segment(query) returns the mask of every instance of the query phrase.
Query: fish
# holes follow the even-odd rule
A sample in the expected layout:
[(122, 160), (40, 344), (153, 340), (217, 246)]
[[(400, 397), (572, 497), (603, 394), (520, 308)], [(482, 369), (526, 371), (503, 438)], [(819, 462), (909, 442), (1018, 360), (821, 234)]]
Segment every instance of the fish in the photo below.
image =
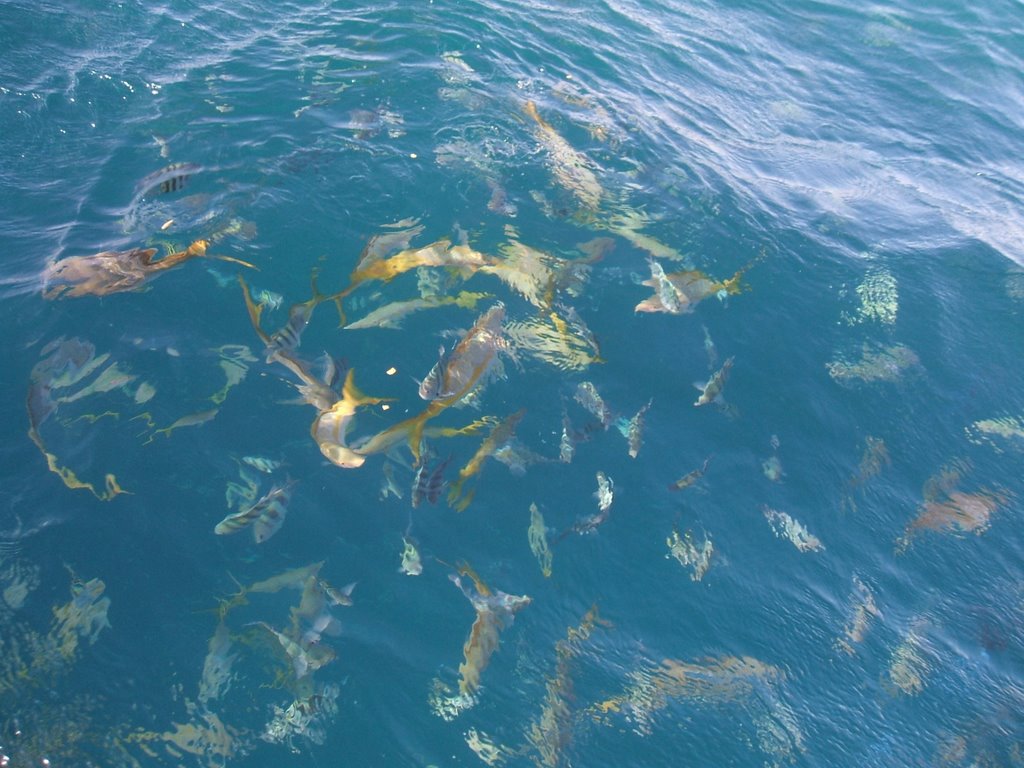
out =
[(309, 646), (315, 645), (319, 643), (322, 636), (325, 634), (329, 636), (336, 637), (341, 634), (342, 628), (341, 623), (333, 616), (325, 610), (312, 620), (308, 628), (303, 634), (301, 638), (302, 645)]
[[(439, 360), (424, 379), (419, 390), (420, 399), (432, 401), (446, 400), (459, 393), (460, 400), (473, 386), (467, 386), (472, 378), (473, 384), (488, 370), (499, 348), (504, 349), (503, 323), (505, 315), (504, 305), (498, 302), (480, 317), (449, 353), (445, 354), (443, 347), (439, 350)], [(479, 363), (485, 366), (478, 372)]]
[(702, 392), (694, 404), (696, 408), (714, 402), (720, 404), (725, 401), (722, 394), (730, 372), (734, 362), (734, 357), (731, 356), (724, 362), (722, 367), (716, 372), (712, 376), (705, 384), (695, 383), (695, 387)]
[(529, 448), (516, 438), (514, 437), (495, 450), (491, 457), (505, 465), (514, 476), (523, 476), (528, 466), (535, 464), (554, 462), (552, 458), (538, 453)]
[(505, 315), (504, 305), (499, 302), (479, 317), (473, 327), (466, 333), (447, 358), (441, 376), (439, 391), (452, 394), (433, 398), (424, 411), (374, 435), (354, 442), (348, 448), (348, 466), (356, 467), (362, 464), (366, 456), (386, 451), (406, 440), (415, 461), (419, 461), (424, 429), (427, 422), (446, 409), (459, 402), (478, 385), (482, 376), (490, 370), (499, 349), (503, 347), (502, 323)]
[(552, 174), (558, 184), (573, 194), (586, 210), (595, 211), (599, 207), (604, 191), (593, 170), (594, 164), (584, 155), (573, 147), (540, 115), (534, 102), (528, 100), (523, 107), (525, 113), (535, 121), (537, 127), (535, 133), (537, 140), (547, 151)]
[(177, 429), (185, 427), (202, 425), (214, 419), (219, 412), (219, 408), (215, 408), (208, 410), (186, 415), (177, 420), (169, 426), (164, 428), (154, 430), (147, 441), (143, 444), (148, 444), (159, 434), (163, 434), (167, 437), (170, 437), (171, 432)]
[(614, 496), (614, 482), (599, 470), (596, 474), (598, 489), (594, 494), (598, 502), (598, 512), (591, 515), (578, 517), (574, 524), (560, 535), (558, 542), (573, 533), (582, 535), (591, 533), (608, 520)]
[(140, 200), (150, 194), (164, 194), (182, 189), (191, 176), (203, 170), (202, 166), (194, 163), (184, 162), (177, 162), (168, 165), (144, 177), (136, 184), (135, 191), (136, 200)]
[(419, 397), (424, 400), (434, 400), (441, 396), (440, 388), (442, 375), (445, 365), (445, 349), (442, 344), (438, 350), (438, 360), (419, 384), (418, 391)]
[(689, 307), (689, 303), (686, 297), (675, 284), (668, 280), (663, 268), (655, 259), (649, 257), (648, 262), (651, 273), (651, 280), (644, 282), (655, 289), (655, 295), (657, 302), (666, 313), (677, 314), (686, 311), (692, 311)]
[(328, 409), (320, 412), (311, 427), (311, 434), (323, 454), (331, 463), (343, 468), (357, 468), (365, 462), (366, 454), (357, 451), (347, 445), (347, 435), (358, 408), (385, 402), (384, 398), (371, 397), (364, 394), (354, 385), (354, 369), (349, 369), (342, 390), (342, 397)]
[(717, 348), (706, 326), (702, 324), (702, 328), (704, 339), (703, 344), (708, 360), (708, 366), (709, 370), (715, 369), (718, 363), (718, 355)]
[(683, 567), (692, 567), (691, 580), (700, 582), (709, 568), (714, 549), (711, 537), (706, 535), (703, 543), (698, 547), (695, 542), (691, 531), (687, 531), (684, 535), (680, 535), (679, 530), (674, 528), (671, 535), (665, 540), (670, 553), (665, 557), (674, 557)]
[(434, 296), (417, 298), (409, 300), (392, 302), (376, 309), (361, 319), (344, 326), (346, 330), (376, 327), (390, 329), (400, 329), (406, 316), (421, 310), (453, 305), (464, 309), (473, 309), (479, 301), (492, 297), (492, 294), (463, 291), (455, 296)]
[(352, 582), (339, 589), (334, 587), (322, 579), (317, 582), (332, 606), (353, 606), (352, 594), (358, 582)]
[(495, 451), (510, 440), (514, 435), (516, 427), (525, 414), (525, 409), (520, 409), (493, 428), (470, 460), (459, 472), (458, 478), (452, 483), (448, 496), (448, 503), (458, 512), (464, 511), (472, 500), (473, 491), (461, 498), (462, 488), (466, 480), (480, 472), (486, 459), (493, 455)]
[(604, 362), (596, 339), (577, 314), (566, 306), (560, 313), (554, 309), (544, 312), (543, 316), (509, 323), (506, 327), (506, 332), (511, 342), (517, 350), (524, 351), (537, 359), (550, 364), (563, 371), (584, 370), (590, 365)]
[(336, 303), (343, 326), (346, 322), (342, 301), (364, 282), (373, 281), (389, 282), (401, 274), (420, 267), (446, 267), (458, 270), (465, 277), (471, 276), (478, 269), (491, 262), (490, 258), (466, 245), (453, 245), (450, 239), (444, 238), (423, 247), (403, 250), (387, 258), (382, 258), (374, 253), (366, 253), (349, 277), (349, 286), (323, 298)]
[(447, 459), (438, 463), (432, 471), (427, 473), (427, 462), (421, 462), (414, 479), (411, 495), (412, 507), (417, 508), (425, 498), (431, 504), (436, 504), (445, 485), (444, 472), (454, 456), (450, 454)]
[(541, 513), (535, 503), (531, 503), (529, 510), (531, 515), (531, 522), (528, 529), (528, 540), (531, 551), (538, 560), (542, 573), (545, 577), (550, 577), (552, 573), (552, 564), (553, 556), (549, 546), (546, 527)]
[(508, 201), (506, 189), (496, 180), (488, 177), (486, 181), (491, 192), (491, 196), (488, 202), (487, 207), (490, 211), (501, 215), (513, 217), (517, 215), (517, 208), (515, 204)]
[(281, 294), (265, 289), (259, 289), (254, 291), (253, 295), (257, 302), (272, 311), (277, 309), (282, 305), (284, 298)]
[(865, 639), (872, 617), (878, 618), (882, 615), (876, 604), (872, 590), (854, 574), (853, 579), (854, 590), (852, 615), (844, 627), (843, 636), (836, 639), (832, 646), (850, 655), (855, 654), (854, 644), (860, 643)]
[(712, 457), (710, 454), (698, 469), (693, 470), (672, 483), (668, 484), (668, 490), (673, 491), (682, 490), (691, 486), (705, 474), (709, 466)]
[(289, 310), (289, 319), (283, 327), (270, 336), (266, 350), (266, 359), (267, 363), (274, 362), (281, 353), (290, 353), (295, 351), (300, 343), (302, 333), (309, 323), (316, 304), (316, 299), (293, 305)]
[(762, 470), (765, 477), (774, 482), (781, 482), (786, 473), (783, 468), (781, 461), (776, 454), (762, 462)]
[(538, 754), (533, 765), (551, 768), (570, 764), (565, 753), (572, 746), (579, 714), (573, 711), (573, 705), (577, 699), (572, 673), (573, 667), (572, 663), (583, 651), (593, 632), (595, 624), (605, 627), (612, 625), (599, 617), (596, 604), (587, 611), (577, 627), (568, 627), (565, 637), (556, 642), (555, 651), (556, 662), (554, 672), (547, 678), (541, 711), (531, 724), (526, 734), (528, 742)]
[(222, 617), (208, 643), (208, 653), (204, 660), (203, 672), (200, 678), (198, 700), (201, 706), (206, 707), (212, 702), (228, 691), (233, 677), (231, 671), (233, 664), (238, 658), (238, 653), (230, 653), (232, 642), (228, 629)]
[(642, 443), (642, 434), (645, 415), (653, 403), (653, 399), (650, 399), (630, 420), (620, 419), (616, 425), (622, 435), (628, 440), (628, 453), (631, 458), (636, 458)]
[(300, 644), (285, 634), (275, 629), (265, 621), (256, 621), (246, 626), (260, 626), (275, 637), (291, 663), (297, 680), (304, 678), (310, 670), (310, 661), (306, 652)]
[(277, 470), (283, 465), (282, 461), (260, 456), (243, 456), (241, 461), (263, 473), (271, 473)]
[(423, 570), (421, 558), (417, 548), (415, 540), (407, 535), (403, 537), (403, 550), (401, 554), (401, 564), (399, 570), (402, 574), (413, 576), (421, 575)]
[(382, 501), (390, 496), (400, 499), (404, 496), (401, 489), (398, 485), (395, 476), (395, 465), (388, 461), (383, 464), (382, 472), (383, 478), (379, 497)]
[(662, 312), (670, 314), (691, 314), (701, 301), (711, 295), (715, 295), (722, 299), (730, 295), (736, 295), (747, 289), (741, 278), (748, 270), (764, 258), (763, 252), (724, 281), (717, 281), (699, 270), (687, 270), (666, 274), (657, 259), (649, 258), (652, 277), (641, 284), (654, 288), (654, 295), (638, 303), (635, 308), (635, 312), (650, 313)]
[[(459, 690), (462, 697), (473, 699), (480, 689), (480, 679), (493, 654), (498, 648), (500, 631), (511, 625), (516, 614), (531, 603), (532, 599), (525, 595), (513, 595), (500, 591), (492, 592), (467, 565), (463, 564), (458, 573), (449, 574), (449, 578), (462, 592), (474, 608), (476, 616), (463, 648), (464, 659), (459, 668)], [(473, 583), (472, 589), (463, 584), (461, 576), (468, 576)]]
[(292, 494), (291, 489), (295, 482), (290, 480), (282, 487), (273, 489), (255, 506), (262, 507), (253, 525), (253, 534), (255, 543), (260, 544), (272, 537), (282, 526), (287, 513)]
[(254, 541), (258, 544), (264, 542), (278, 530), (283, 522), (291, 496), (291, 489), (295, 482), (290, 480), (281, 486), (275, 486), (266, 494), (247, 508), (227, 516), (214, 527), (214, 534), (225, 535), (233, 534), (249, 526), (253, 526)]
[(192, 258), (206, 256), (207, 240), (196, 240), (186, 250), (170, 254), (154, 260), (157, 250), (153, 248), (136, 248), (125, 251), (106, 251), (89, 256), (74, 256), (49, 264), (43, 272), (43, 298), (49, 300), (80, 297), (88, 295), (101, 296), (133, 290), (140, 287), (148, 280)]
[(599, 419), (603, 428), (607, 429), (614, 420), (614, 415), (602, 398), (593, 383), (585, 381), (578, 385), (574, 396), (575, 400), (589, 412)]
[(977, 492), (970, 493), (954, 489), (941, 499), (927, 500), (919, 507), (918, 514), (907, 526), (904, 534), (897, 542), (896, 554), (902, 554), (920, 531), (931, 531), (939, 533), (973, 533), (980, 536), (990, 527), (992, 515), (1010, 502), (1010, 497), (1004, 493), (983, 489)]
[(818, 538), (810, 533), (805, 526), (788, 514), (763, 505), (762, 512), (777, 537), (788, 539), (800, 552), (823, 551), (825, 547)]

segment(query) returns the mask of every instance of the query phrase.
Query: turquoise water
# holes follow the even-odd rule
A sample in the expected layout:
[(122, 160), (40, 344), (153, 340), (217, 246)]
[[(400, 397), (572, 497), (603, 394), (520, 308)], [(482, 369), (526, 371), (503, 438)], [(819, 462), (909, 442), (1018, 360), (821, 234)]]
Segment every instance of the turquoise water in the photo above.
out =
[[(367, 5), (238, 3), (5, 4), (0, 9), (0, 288), (4, 343), (0, 503), (0, 751), (11, 765), (483, 765), (1024, 765), (1024, 588), (1020, 537), (1024, 400), (1022, 379), (1024, 51), (1019, 2), (852, 7), (834, 3), (748, 4), (423, 2)], [(379, 452), (368, 441), (428, 407), (416, 391), (445, 346), (444, 365), (457, 368), (463, 334), (500, 300), (506, 320), (487, 348), (496, 361), (471, 399), (431, 413), (424, 451), (427, 473), (451, 455), (437, 503), (410, 504), (418, 464), (405, 439)], [(299, 402), (295, 368), (327, 381), (318, 359), (325, 351), (344, 363), (362, 393), (388, 401), (358, 406), (344, 443), (366, 461), (356, 469), (332, 465), (309, 432), (321, 408)], [(65, 259), (154, 247), (156, 259), (203, 238), (208, 252), (121, 291), (99, 282), (57, 298)], [(236, 276), (263, 302), (261, 330), (273, 335), (313, 293), (342, 293), (346, 323), (397, 301), (432, 297), (399, 328), (342, 329), (334, 301), (317, 303), (288, 364), (267, 357)], [(292, 480), (285, 522), (260, 544), (249, 527), (218, 536), (214, 526)], [(447, 265), (408, 268), (387, 282), (359, 273), (370, 238), (391, 234), (380, 260), (436, 244)], [(513, 443), (497, 432), (464, 512), (447, 493), (498, 422), (523, 409)], [(730, 360), (721, 401), (694, 408), (702, 387)], [(550, 576), (530, 548), (531, 503), (543, 519), (532, 532), (551, 552)], [(459, 570), (470, 595), (474, 576), (495, 593), (475, 607), (451, 581)], [(647, 403), (636, 457), (620, 431)], [(579, 402), (584, 382), (600, 393), (608, 416)], [(610, 513), (599, 511), (599, 474), (613, 483)], [(332, 605), (326, 591), (354, 583), (350, 605)], [(470, 309), (447, 302), (464, 291), (485, 294)], [(636, 312), (655, 293), (666, 312)], [(400, 570), (411, 546), (423, 565)]]

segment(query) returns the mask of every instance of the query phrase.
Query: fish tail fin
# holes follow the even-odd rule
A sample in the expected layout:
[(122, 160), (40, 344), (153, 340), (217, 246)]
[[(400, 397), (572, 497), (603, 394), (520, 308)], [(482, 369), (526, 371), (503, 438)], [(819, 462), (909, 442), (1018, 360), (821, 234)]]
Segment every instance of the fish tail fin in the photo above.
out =
[(533, 100), (527, 100), (523, 106), (523, 111), (535, 121), (542, 128), (550, 130), (551, 128), (550, 124), (541, 117)]
[(462, 487), (466, 478), (461, 477), (451, 482), (447, 496), (448, 503), (454, 510), (458, 508), (458, 502), (462, 492)]
[(259, 271), (258, 267), (249, 262), (233, 257), (221, 255), (212, 255), (207, 257), (237, 264)]
[(359, 406), (374, 405), (393, 400), (395, 398), (382, 398), (369, 396), (365, 394), (355, 385), (354, 378), (354, 369), (350, 368), (347, 372), (342, 391), (342, 397), (345, 402), (354, 408)]
[(253, 301), (249, 287), (242, 276), (239, 274), (237, 278), (242, 289), (247, 311), (252, 325), (257, 334), (264, 343), (270, 345), (270, 336), (262, 330), (260, 323), (263, 305)]
[(190, 244), (185, 253), (187, 258), (202, 256), (206, 256), (206, 251), (209, 245), (209, 241), (204, 239), (198, 239)]
[(465, 511), (472, 502), (476, 491), (476, 487), (474, 487), (455, 503), (451, 505), (455, 511), (460, 513)]
[(767, 251), (763, 246), (758, 255), (752, 258), (747, 264), (742, 267), (730, 278), (722, 283), (728, 294), (735, 295), (751, 289), (749, 284), (742, 282), (741, 278), (744, 274), (767, 258)]

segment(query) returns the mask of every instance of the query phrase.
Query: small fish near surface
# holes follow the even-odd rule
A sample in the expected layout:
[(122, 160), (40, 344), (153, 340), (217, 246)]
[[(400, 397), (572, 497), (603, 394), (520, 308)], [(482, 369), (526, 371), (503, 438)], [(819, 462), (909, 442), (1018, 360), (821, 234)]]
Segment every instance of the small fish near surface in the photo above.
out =
[[(464, 660), (459, 667), (459, 691), (462, 696), (473, 700), (479, 690), (482, 673), (489, 663), (491, 657), (498, 647), (500, 631), (512, 624), (516, 614), (533, 601), (530, 597), (513, 595), (500, 591), (492, 592), (467, 565), (463, 565), (457, 574), (450, 574), (449, 578), (463, 593), (476, 611), (476, 617), (463, 648)], [(473, 582), (472, 589), (463, 584), (461, 576), (468, 576)]]
[(669, 491), (677, 491), (685, 489), (691, 486), (704, 476), (709, 466), (712, 456), (708, 456), (700, 467), (691, 471), (674, 482), (668, 485)]
[(136, 200), (157, 194), (165, 194), (181, 190), (193, 175), (202, 171), (203, 167), (195, 163), (183, 162), (176, 162), (168, 165), (142, 178), (136, 186), (135, 191)]
[(598, 504), (598, 512), (593, 514), (578, 518), (571, 527), (562, 532), (558, 540), (562, 540), (572, 533), (583, 535), (591, 533), (610, 518), (610, 511), (614, 497), (614, 482), (599, 470), (596, 474), (598, 489), (594, 494)]
[[(74, 256), (49, 264), (43, 272), (43, 298), (49, 300), (80, 297), (88, 295), (102, 296), (114, 293), (132, 291), (142, 286), (148, 280), (193, 258), (207, 256), (208, 241), (201, 239), (193, 242), (186, 250), (168, 254), (155, 260), (156, 248), (137, 248), (125, 251), (106, 251), (89, 256)], [(214, 256), (219, 259), (234, 262), (255, 269), (252, 264), (227, 256)]]
[(418, 507), (424, 499), (431, 504), (435, 504), (439, 499), (445, 485), (444, 472), (454, 456), (449, 454), (448, 458), (438, 463), (433, 470), (428, 472), (428, 466), (426, 461), (422, 462), (415, 475), (411, 496), (411, 503), (414, 508)]
[(630, 420), (620, 419), (616, 425), (621, 434), (627, 439), (628, 445), (628, 453), (631, 458), (636, 458), (642, 445), (642, 436), (644, 425), (644, 421), (646, 413), (653, 404), (653, 399), (650, 399)]
[(214, 533), (218, 535), (226, 535), (235, 533), (251, 525), (253, 529), (254, 541), (258, 544), (263, 543), (277, 532), (283, 524), (292, 495), (292, 489), (296, 481), (290, 479), (282, 486), (275, 486), (265, 495), (248, 508), (227, 516), (215, 526)]
[(460, 471), (457, 479), (451, 486), (448, 497), (449, 504), (457, 511), (461, 512), (465, 510), (472, 500), (475, 489), (461, 498), (463, 486), (466, 480), (480, 472), (486, 459), (493, 455), (496, 451), (512, 439), (518, 424), (525, 414), (525, 409), (520, 409), (495, 426), (483, 441), (474, 455)]
[(695, 387), (701, 391), (700, 397), (693, 403), (696, 408), (713, 402), (720, 404), (724, 403), (723, 391), (732, 367), (734, 363), (734, 357), (729, 357), (722, 366), (705, 384), (695, 383)]

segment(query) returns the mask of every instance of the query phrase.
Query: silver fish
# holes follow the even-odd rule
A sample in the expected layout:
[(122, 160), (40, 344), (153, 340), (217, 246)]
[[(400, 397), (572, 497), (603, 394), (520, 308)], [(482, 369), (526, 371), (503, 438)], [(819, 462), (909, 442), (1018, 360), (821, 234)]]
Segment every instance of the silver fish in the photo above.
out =
[(612, 422), (614, 417), (611, 411), (598, 392), (595, 386), (590, 381), (584, 381), (578, 385), (574, 398), (577, 402), (600, 420), (603, 427), (607, 429)]
[(642, 443), (642, 435), (645, 415), (653, 403), (653, 399), (650, 399), (630, 420), (620, 419), (617, 423), (617, 427), (622, 435), (627, 439), (629, 447), (628, 452), (631, 458), (636, 458)]
[(227, 516), (214, 529), (215, 534), (226, 535), (235, 533), (250, 525), (254, 526), (253, 532), (256, 543), (262, 543), (275, 534), (283, 522), (291, 496), (291, 491), (294, 481), (289, 481), (283, 486), (275, 486), (265, 495), (248, 508)]
[(201, 171), (202, 167), (196, 163), (179, 162), (173, 163), (146, 176), (138, 182), (135, 189), (136, 199), (140, 199), (151, 193), (163, 194), (181, 189), (192, 175)]
[(442, 344), (438, 351), (438, 361), (431, 369), (419, 385), (419, 396), (424, 400), (434, 400), (444, 396), (444, 393), (440, 392), (441, 384), (445, 367), (445, 350)]

